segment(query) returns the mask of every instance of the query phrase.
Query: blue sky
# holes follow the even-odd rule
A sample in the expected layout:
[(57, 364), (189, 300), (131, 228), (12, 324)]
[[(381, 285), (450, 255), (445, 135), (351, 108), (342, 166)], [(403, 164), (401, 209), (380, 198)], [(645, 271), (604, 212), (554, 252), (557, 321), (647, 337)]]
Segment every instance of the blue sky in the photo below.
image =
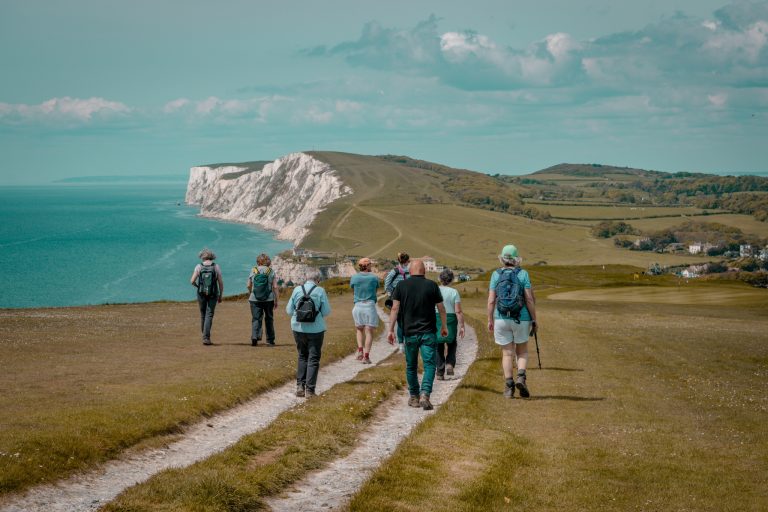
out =
[(443, 2), (434, 0), (373, 2), (339, 0), (262, 2), (256, 1), (186, 2), (77, 0), (46, 2), (0, 0), (0, 146), (3, 184), (43, 183), (68, 176), (183, 173), (191, 166), (202, 163), (276, 158), (286, 153), (314, 148), (373, 154), (396, 153), (486, 172), (518, 173), (534, 171), (561, 162), (598, 162), (670, 171), (768, 172), (768, 1), (650, 0), (643, 3), (611, 0), (573, 0)]

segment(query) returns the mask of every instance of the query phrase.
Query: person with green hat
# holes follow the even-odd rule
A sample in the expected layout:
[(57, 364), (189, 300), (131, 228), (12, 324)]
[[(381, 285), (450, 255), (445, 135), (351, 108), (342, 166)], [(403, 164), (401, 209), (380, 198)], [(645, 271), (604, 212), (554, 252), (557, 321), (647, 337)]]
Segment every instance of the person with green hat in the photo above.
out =
[[(528, 355), (528, 339), (531, 334), (535, 334), (538, 328), (536, 318), (535, 299), (529, 275), (521, 266), (522, 260), (515, 245), (507, 245), (502, 249), (499, 259), (503, 266), (492, 273), (487, 306), (488, 328), (494, 335), (495, 342), (502, 347), (502, 365), (505, 381), (503, 397), (513, 399), (516, 388), (523, 399), (531, 396), (526, 381), (526, 371)], [(514, 375), (514, 364), (517, 358), (517, 379)]]

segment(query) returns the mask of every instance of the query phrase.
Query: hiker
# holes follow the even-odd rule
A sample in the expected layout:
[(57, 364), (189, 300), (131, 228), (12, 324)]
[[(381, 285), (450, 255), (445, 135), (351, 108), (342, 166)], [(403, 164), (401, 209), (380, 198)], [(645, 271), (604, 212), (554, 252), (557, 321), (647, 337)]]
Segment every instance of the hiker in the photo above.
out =
[(267, 254), (263, 253), (258, 255), (256, 262), (257, 264), (252, 270), (248, 278), (247, 285), (249, 292), (249, 302), (252, 316), (251, 345), (256, 347), (262, 339), (262, 317), (266, 333), (266, 340), (267, 346), (275, 346), (274, 311), (278, 306), (279, 290), (275, 274), (271, 266), (271, 259)]
[[(488, 328), (494, 335), (495, 342), (502, 347), (502, 365), (505, 381), (503, 397), (513, 399), (516, 388), (522, 398), (531, 396), (526, 382), (526, 370), (528, 355), (528, 337), (537, 332), (538, 327), (536, 319), (535, 298), (528, 273), (520, 267), (522, 260), (515, 245), (506, 245), (502, 250), (499, 259), (503, 266), (492, 273), (487, 304)], [(515, 356), (517, 360), (517, 379), (515, 380), (513, 370)]]
[(224, 286), (221, 269), (214, 261), (216, 257), (215, 253), (208, 248), (204, 248), (199, 254), (201, 262), (195, 266), (193, 273), (190, 280), (191, 285), (197, 287), (197, 298), (199, 306), (201, 318), (201, 326), (202, 340), (204, 345), (213, 345), (210, 336), (214, 313), (217, 303), (221, 303), (224, 291)]
[(357, 262), (359, 272), (351, 277), (350, 286), (353, 290), (353, 296), (354, 305), (352, 314), (356, 330), (357, 352), (357, 360), (365, 364), (371, 364), (369, 356), (373, 338), (373, 330), (377, 327), (379, 319), (376, 308), (377, 297), (376, 292), (379, 286), (379, 278), (371, 272), (372, 261), (365, 256)]
[[(459, 339), (463, 339), (465, 332), (465, 325), (460, 296), (457, 290), (449, 286), (454, 278), (454, 273), (449, 269), (445, 269), (439, 274), (440, 289), (446, 314), (448, 337), (439, 336), (437, 340), (437, 357), (436, 378), (443, 381), (445, 375), (453, 376), (456, 362), (457, 334)], [(435, 312), (438, 330), (442, 327), (439, 314), (436, 308)]]
[[(435, 373), (435, 353), (437, 341), (437, 333), (435, 307), (437, 307), (441, 323), (440, 337), (447, 338), (446, 315), (442, 296), (437, 284), (425, 278), (425, 267), (423, 261), (416, 259), (410, 265), (410, 278), (399, 283), (395, 288), (392, 295), (393, 304), (391, 310), (388, 337), (389, 344), (394, 344), (396, 322), (402, 327), (405, 345), (406, 373), (410, 396), (408, 406), (421, 407), (425, 410), (433, 409), (430, 399)], [(417, 373), (419, 352), (421, 355), (424, 371), (420, 387)]]
[(310, 272), (302, 286), (296, 286), (286, 306), (286, 312), (292, 316), (291, 325), (298, 352), (296, 397), (311, 397), (316, 395), (315, 390), (318, 374), (324, 335), (326, 329), (325, 318), (331, 314), (331, 308), (325, 290), (316, 284), (320, 277), (318, 272)]
[[(397, 263), (395, 267), (391, 269), (385, 278), (384, 287), (388, 297), (385, 302), (385, 306), (392, 308), (392, 297), (393, 291), (398, 284), (410, 276), (410, 269), (409, 271), (410, 262), (409, 255), (403, 252), (397, 253)], [(399, 324), (396, 331), (397, 335), (398, 348), (400, 353), (404, 353), (403, 336), (402, 329)]]

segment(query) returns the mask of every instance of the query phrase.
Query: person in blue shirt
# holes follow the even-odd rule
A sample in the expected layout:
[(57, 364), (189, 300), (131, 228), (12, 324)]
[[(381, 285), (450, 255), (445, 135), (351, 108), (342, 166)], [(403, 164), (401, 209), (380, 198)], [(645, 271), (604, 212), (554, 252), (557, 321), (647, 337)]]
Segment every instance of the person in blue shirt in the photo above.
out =
[[(502, 366), (505, 379), (504, 398), (514, 398), (515, 388), (519, 391), (521, 397), (526, 398), (531, 395), (526, 383), (526, 371), (528, 355), (528, 342), (529, 336), (536, 333), (538, 328), (536, 317), (535, 300), (529, 274), (520, 267), (523, 258), (519, 257), (517, 248), (513, 245), (506, 245), (502, 250), (499, 259), (504, 266), (493, 272), (489, 287), (487, 306), (488, 330), (493, 333), (496, 344), (500, 345), (502, 349)], [(497, 300), (497, 288), (502, 272), (515, 270), (518, 269), (517, 277), (524, 290), (525, 305), (521, 311), (519, 321), (502, 317), (496, 306)], [(514, 378), (514, 367), (515, 357), (517, 361), (517, 379)]]
[[(385, 276), (384, 285), (385, 291), (388, 297), (384, 304), (391, 309), (392, 303), (392, 294), (399, 283), (410, 277), (410, 259), (408, 254), (400, 251), (397, 255), (397, 265)], [(397, 325), (396, 335), (398, 346), (399, 353), (405, 353), (404, 343), (404, 339), (402, 331), (402, 326)]]
[(372, 261), (368, 258), (361, 258), (358, 262), (359, 272), (351, 277), (350, 286), (354, 292), (354, 305), (352, 313), (356, 329), (357, 353), (357, 359), (364, 364), (371, 364), (369, 356), (372, 344), (373, 330), (377, 327), (379, 319), (376, 308), (377, 292), (379, 285), (379, 278), (371, 272)]
[[(297, 387), (296, 396), (303, 397), (314, 397), (319, 368), (319, 364), (326, 325), (325, 318), (331, 314), (331, 307), (325, 290), (316, 284), (319, 279), (319, 272), (312, 275), (308, 275), (304, 284), (295, 287), (290, 298), (287, 302), (286, 309), (287, 314), (291, 315), (291, 326), (298, 351), (297, 372)], [(315, 306), (317, 314), (313, 322), (301, 322), (297, 320), (296, 309), (299, 300), (305, 293), (309, 295)]]

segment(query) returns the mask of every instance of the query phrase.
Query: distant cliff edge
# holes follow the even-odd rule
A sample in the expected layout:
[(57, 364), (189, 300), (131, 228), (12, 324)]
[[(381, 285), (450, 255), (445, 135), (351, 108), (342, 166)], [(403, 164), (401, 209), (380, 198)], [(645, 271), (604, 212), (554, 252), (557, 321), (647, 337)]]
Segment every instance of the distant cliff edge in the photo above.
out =
[(202, 216), (252, 224), (278, 233), (277, 238), (293, 241), (297, 246), (308, 233), (308, 228), (318, 213), (335, 200), (352, 193), (352, 189), (343, 183), (336, 173), (329, 165), (303, 153), (293, 153), (260, 167), (244, 164), (229, 164), (191, 167), (185, 200), (187, 204), (200, 206)]

